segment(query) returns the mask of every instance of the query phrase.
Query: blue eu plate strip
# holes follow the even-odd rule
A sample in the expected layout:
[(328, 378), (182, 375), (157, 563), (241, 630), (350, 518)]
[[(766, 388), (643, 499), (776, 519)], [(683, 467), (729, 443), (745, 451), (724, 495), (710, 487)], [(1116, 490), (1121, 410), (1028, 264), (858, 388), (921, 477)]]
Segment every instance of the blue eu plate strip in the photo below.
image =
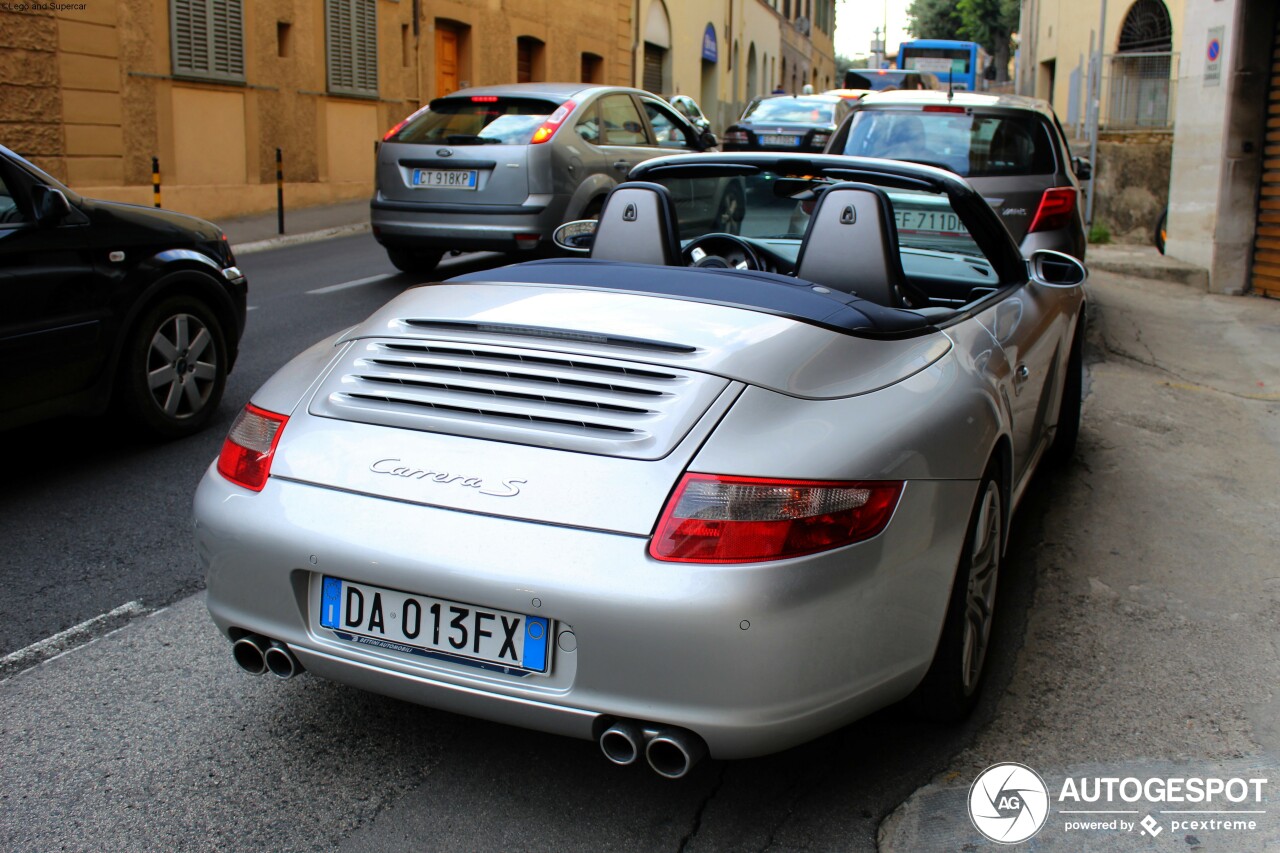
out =
[(547, 619), (540, 617), (526, 616), (524, 652), (523, 666), (531, 670), (542, 671), (546, 670), (547, 648), (547, 642), (549, 630), (549, 623)]
[(321, 612), (320, 624), (324, 627), (338, 629), (341, 610), (341, 601), (342, 581), (338, 579), (327, 576), (323, 578)]

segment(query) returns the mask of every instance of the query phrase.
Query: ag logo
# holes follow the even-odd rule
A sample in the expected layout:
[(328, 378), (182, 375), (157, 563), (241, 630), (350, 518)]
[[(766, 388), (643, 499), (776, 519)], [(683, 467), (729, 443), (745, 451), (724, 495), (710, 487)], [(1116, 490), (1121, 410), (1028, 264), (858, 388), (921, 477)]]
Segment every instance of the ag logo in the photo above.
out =
[(990, 840), (1002, 844), (1016, 844), (1031, 838), (1044, 826), (1049, 812), (1049, 798), (1047, 788), (1042, 778), (1034, 771), (1023, 765), (1015, 763), (1001, 763), (988, 768), (977, 777), (970, 790), (968, 806), (971, 820), (980, 833)]

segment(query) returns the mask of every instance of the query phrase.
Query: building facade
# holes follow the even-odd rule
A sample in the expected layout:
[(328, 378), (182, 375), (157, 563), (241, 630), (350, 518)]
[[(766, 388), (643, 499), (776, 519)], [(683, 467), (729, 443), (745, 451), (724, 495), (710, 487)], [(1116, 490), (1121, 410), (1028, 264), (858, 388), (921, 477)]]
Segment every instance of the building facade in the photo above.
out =
[[(372, 190), (374, 146), (388, 128), (429, 100), (464, 87), (522, 81), (571, 80), (647, 87), (659, 94), (687, 93), (698, 99), (718, 130), (735, 117), (745, 100), (779, 82), (770, 63), (789, 61), (798, 82), (834, 78), (833, 0), (717, 0), (708, 6), (663, 0), (598, 0), (573, 3), (572, 15), (550, 0), (95, 0), (54, 9), (7, 10), (0, 32), (0, 140), (84, 194), (150, 205), (154, 162), (159, 166), (163, 206), (215, 219), (269, 210), (276, 206), (276, 149), (281, 155), (287, 206), (299, 207), (364, 197)], [(821, 7), (825, 30), (809, 23), (815, 4)], [(742, 67), (755, 51), (751, 72)]]
[(1268, 0), (1025, 0), (1022, 9), (1023, 36), (1017, 74), (1018, 91), (1050, 100), (1069, 130), (1083, 128), (1087, 113), (1085, 77), (1091, 49), (1102, 53), (1098, 109), (1100, 129), (1095, 203), (1104, 204), (1107, 191), (1132, 211), (1138, 198), (1149, 202), (1142, 231), (1149, 235), (1156, 219), (1167, 209), (1166, 254), (1207, 269), (1212, 292), (1280, 294), (1280, 83), (1280, 5)]

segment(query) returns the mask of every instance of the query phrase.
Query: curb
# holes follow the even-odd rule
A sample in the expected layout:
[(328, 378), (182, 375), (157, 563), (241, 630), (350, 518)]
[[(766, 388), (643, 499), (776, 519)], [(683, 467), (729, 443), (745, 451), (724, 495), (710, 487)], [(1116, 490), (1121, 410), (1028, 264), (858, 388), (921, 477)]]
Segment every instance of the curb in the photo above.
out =
[(1086, 254), (1086, 265), (1092, 271), (1100, 271), (1185, 285), (1207, 293), (1209, 289), (1209, 272), (1203, 268), (1157, 254), (1153, 248), (1149, 253), (1119, 250), (1101, 251), (1095, 249)]
[(309, 232), (280, 236), (267, 239), (243, 243), (233, 244), (232, 249), (237, 256), (283, 247), (303, 244), (370, 231), (371, 227), (370, 222), (364, 222), (327, 228)]

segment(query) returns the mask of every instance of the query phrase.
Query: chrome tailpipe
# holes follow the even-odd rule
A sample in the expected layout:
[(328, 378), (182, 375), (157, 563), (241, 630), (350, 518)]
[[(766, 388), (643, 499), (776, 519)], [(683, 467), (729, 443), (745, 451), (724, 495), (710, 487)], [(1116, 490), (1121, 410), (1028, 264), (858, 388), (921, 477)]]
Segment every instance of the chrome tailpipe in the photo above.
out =
[(271, 640), (264, 654), (265, 667), (274, 675), (282, 679), (288, 679), (303, 672), (303, 667), (291, 650), (285, 644), (275, 640)]
[(644, 732), (640, 725), (632, 721), (623, 720), (613, 724), (600, 735), (598, 742), (603, 753), (613, 763), (624, 766), (634, 763), (639, 756), (644, 746)]
[(706, 755), (707, 749), (705, 743), (697, 735), (682, 729), (662, 727), (648, 742), (645, 751), (646, 758), (653, 771), (666, 778), (679, 779), (683, 777)]
[(268, 647), (269, 641), (262, 637), (256, 635), (248, 634), (235, 641), (232, 648), (234, 661), (246, 672), (255, 675), (261, 675), (267, 672), (266, 652)]

